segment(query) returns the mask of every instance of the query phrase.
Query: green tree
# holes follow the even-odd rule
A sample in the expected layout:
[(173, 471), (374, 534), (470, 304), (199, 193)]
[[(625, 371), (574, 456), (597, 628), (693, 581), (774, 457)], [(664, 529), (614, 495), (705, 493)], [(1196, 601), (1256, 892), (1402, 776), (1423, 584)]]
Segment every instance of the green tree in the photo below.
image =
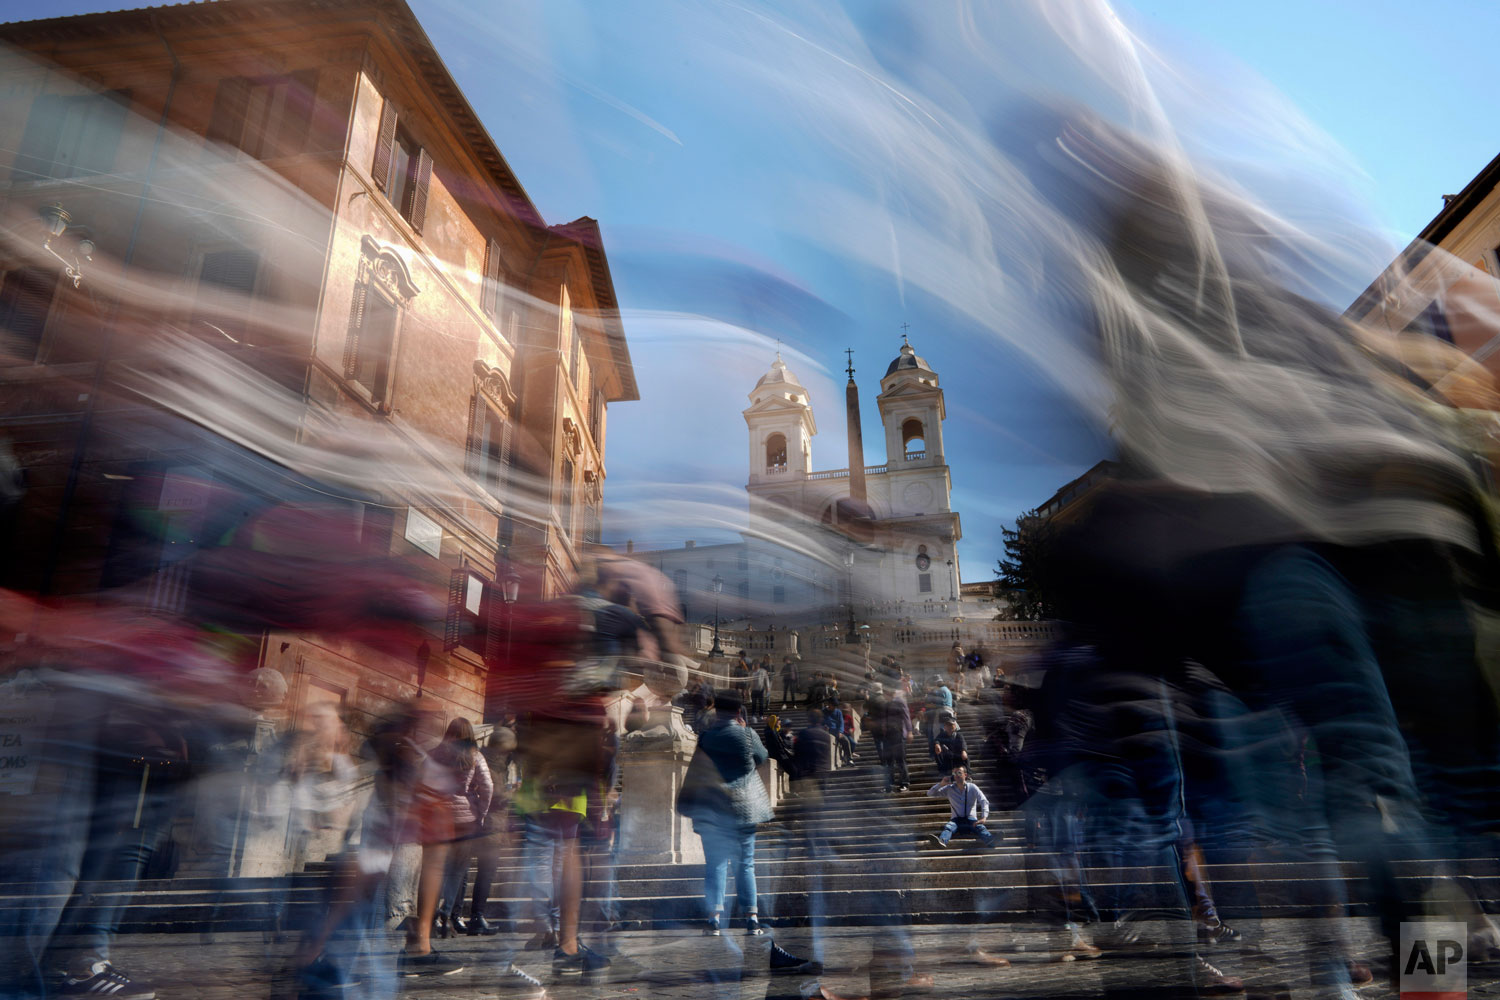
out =
[(1051, 531), (1047, 520), (1038, 515), (1035, 509), (1019, 515), (1013, 529), (1002, 529), (1005, 554), (999, 561), (997, 571), (999, 577), (997, 595), (1008, 604), (995, 615), (998, 620), (1036, 621), (1055, 617), (1055, 602), (1047, 581), (1054, 570), (1050, 556)]

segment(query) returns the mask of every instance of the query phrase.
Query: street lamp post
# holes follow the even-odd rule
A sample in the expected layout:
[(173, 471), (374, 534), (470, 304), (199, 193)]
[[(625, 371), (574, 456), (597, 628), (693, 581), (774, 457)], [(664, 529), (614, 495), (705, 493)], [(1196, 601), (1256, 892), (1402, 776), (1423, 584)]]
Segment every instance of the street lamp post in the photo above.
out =
[(846, 567), (846, 593), (848, 612), (847, 633), (845, 639), (846, 644), (853, 645), (859, 642), (860, 638), (856, 628), (853, 603), (854, 595), (852, 583), (855, 560), (855, 551), (851, 548), (844, 556)]
[(947, 559), (948, 574), (950, 579), (950, 601), (956, 601), (956, 580), (954, 570), (954, 559)]
[(721, 647), (719, 630), (720, 626), (720, 597), (724, 582), (722, 577), (716, 574), (712, 581), (713, 590), (715, 598), (713, 644), (709, 654), (711, 658), (723, 657), (723, 651)]
[(513, 608), (518, 598), (521, 578), (514, 568), (510, 566), (502, 580), (501, 595), (506, 607), (507, 615), (505, 656), (506, 664), (510, 662), (513, 627)]

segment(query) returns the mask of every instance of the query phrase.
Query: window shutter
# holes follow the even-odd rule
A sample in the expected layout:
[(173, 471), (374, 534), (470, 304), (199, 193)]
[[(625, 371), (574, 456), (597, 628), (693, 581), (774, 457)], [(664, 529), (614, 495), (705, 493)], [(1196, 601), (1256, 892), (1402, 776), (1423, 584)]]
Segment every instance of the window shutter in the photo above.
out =
[(390, 101), (385, 101), (383, 108), (379, 134), (377, 140), (373, 164), (371, 170), (374, 181), (382, 191), (389, 192), (391, 186), (389, 177), (394, 148), (397, 119), (396, 109)]
[(429, 187), (433, 166), (433, 161), (425, 149), (419, 149), (414, 182), (409, 188), (406, 200), (409, 204), (402, 206), (402, 214), (419, 234), (422, 232), (426, 214)]
[(7, 275), (0, 289), (0, 318), (7, 341), (4, 353), (11, 356), (34, 360), (40, 344), (58, 281), (58, 273), (47, 269), (28, 267), (14, 270)]
[(500, 317), (501, 293), (501, 252), (499, 242), (491, 238), (487, 243), (484, 268), (484, 280), (481, 299), (481, 305), (484, 312), (498, 324)]
[(217, 89), (214, 106), (207, 130), (207, 138), (212, 141), (238, 147), (242, 141), (251, 83), (247, 78), (236, 77), (222, 80)]
[(511, 417), (508, 413), (502, 424), (500, 458), (501, 467), (496, 478), (497, 488), (503, 497), (509, 500), (512, 475), (512, 452), (513, 430)]
[(492, 664), (500, 659), (504, 651), (506, 625), (502, 611), (506, 607), (498, 584), (490, 583), (485, 586), (484, 610), (485, 614), (485, 639), (483, 656), (487, 664)]
[(468, 433), (465, 460), (466, 473), (472, 478), (479, 479), (480, 473), (480, 445), (483, 427), (479, 396), (477, 392), (470, 398)]
[(252, 251), (235, 249), (208, 253), (204, 255), (200, 282), (251, 295), (254, 291), (260, 256)]
[[(206, 253), (203, 258), (199, 279), (200, 294), (205, 292), (212, 297), (212, 289), (225, 289), (247, 297), (254, 295), (259, 263), (259, 255), (249, 250), (233, 249)], [(200, 321), (217, 327), (236, 340), (243, 340), (247, 329), (246, 314), (248, 303), (199, 299), (203, 304), (192, 325), (193, 333), (209, 336), (213, 332), (200, 327)], [(220, 346), (217, 335), (213, 333), (212, 338)]]
[(461, 568), (451, 571), (443, 650), (448, 653), (460, 645), (465, 591), (469, 573)]
[(351, 378), (355, 376), (358, 364), (360, 334), (363, 326), (365, 304), (369, 286), (364, 283), (356, 283), (354, 291), (343, 359), (344, 378)]

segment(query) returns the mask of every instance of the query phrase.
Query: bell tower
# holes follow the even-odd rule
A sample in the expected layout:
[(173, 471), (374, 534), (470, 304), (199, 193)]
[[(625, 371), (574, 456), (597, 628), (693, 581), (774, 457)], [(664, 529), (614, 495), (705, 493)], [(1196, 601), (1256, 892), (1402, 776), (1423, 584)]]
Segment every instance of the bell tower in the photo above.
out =
[(903, 470), (945, 466), (942, 430), (942, 421), (946, 418), (944, 398), (937, 373), (915, 351), (903, 335), (903, 344), (897, 358), (893, 360), (881, 382), (881, 392), (877, 399), (885, 433), (888, 464), (892, 473)]
[(768, 372), (760, 378), (749, 395), (751, 405), (742, 412), (748, 428), (749, 486), (754, 487), (773, 487), (778, 484), (804, 480), (811, 469), (811, 437), (818, 433), (807, 391), (785, 364), (778, 352)]
[(890, 579), (893, 592), (904, 598), (916, 600), (956, 598), (961, 583), (957, 546), (962, 534), (959, 514), (952, 509), (950, 470), (946, 462), (942, 426), (946, 413), (939, 377), (903, 336), (902, 347), (882, 378), (878, 404), (886, 439), (887, 475), (891, 515), (903, 527), (899, 535), (890, 537)]

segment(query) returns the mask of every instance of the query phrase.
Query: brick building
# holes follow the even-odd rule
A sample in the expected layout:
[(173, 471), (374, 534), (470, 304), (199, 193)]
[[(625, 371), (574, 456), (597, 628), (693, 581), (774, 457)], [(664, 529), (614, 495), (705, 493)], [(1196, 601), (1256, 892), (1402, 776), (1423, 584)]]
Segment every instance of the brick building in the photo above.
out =
[(1429, 396), (1441, 403), (1473, 411), (1482, 421), (1492, 424), (1491, 435), (1500, 434), (1492, 419), (1481, 416), (1500, 409), (1500, 329), (1500, 255), (1500, 160), (1499, 156), (1486, 165), (1459, 193), (1443, 196), (1443, 208), (1346, 311), (1346, 317), (1392, 339), (1392, 350), (1426, 386)]
[[(195, 585), (184, 557), (224, 537), (259, 504), (348, 503), (361, 543), (394, 556), (450, 601), (447, 629), (407, 652), (378, 651), (307, 633), (242, 634), (244, 667), (271, 666), (288, 678), (290, 714), (319, 699), (342, 703), (357, 730), (396, 700), (423, 693), (457, 714), (480, 717), (486, 685), (485, 646), (501, 607), (499, 578), (514, 576), (525, 598), (553, 596), (569, 584), (581, 544), (599, 535), (608, 404), (639, 398), (598, 225), (589, 218), (551, 227), (542, 219), (403, 0), (227, 0), (0, 25), (0, 439), (7, 448), (0, 586), (53, 598), (142, 586), (157, 607), (179, 607)], [(375, 474), (362, 491), (330, 490), (317, 475), (290, 471), (283, 455), (316, 453), (358, 467), (349, 440), (404, 468), (402, 476)], [(181, 345), (164, 364), (161, 338)]]

